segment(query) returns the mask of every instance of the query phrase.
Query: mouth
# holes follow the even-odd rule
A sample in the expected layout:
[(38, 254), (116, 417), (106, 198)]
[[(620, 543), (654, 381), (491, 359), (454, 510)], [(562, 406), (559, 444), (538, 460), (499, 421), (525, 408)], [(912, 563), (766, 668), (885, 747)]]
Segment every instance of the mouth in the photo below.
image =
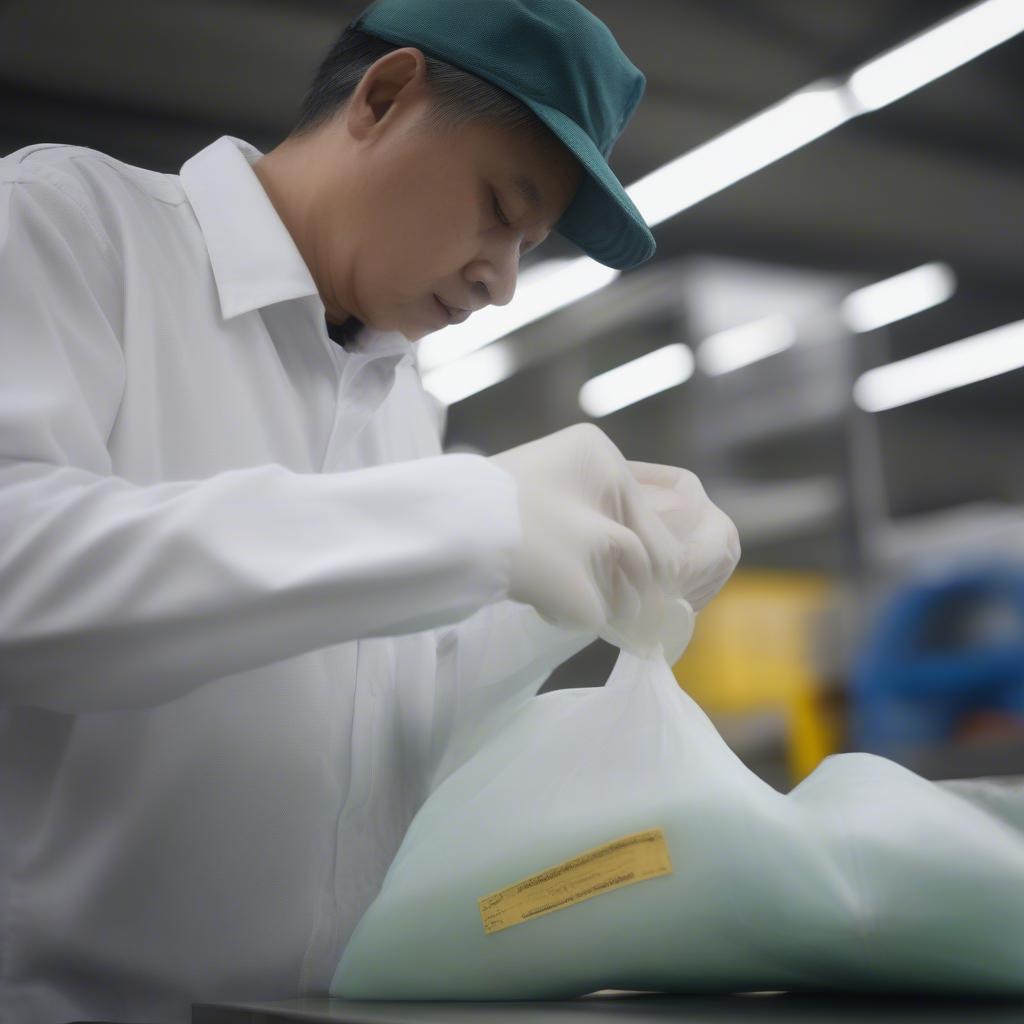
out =
[(469, 318), (472, 311), (448, 306), (434, 293), (433, 298), (438, 308), (444, 316), (446, 325), (452, 325), (462, 323)]

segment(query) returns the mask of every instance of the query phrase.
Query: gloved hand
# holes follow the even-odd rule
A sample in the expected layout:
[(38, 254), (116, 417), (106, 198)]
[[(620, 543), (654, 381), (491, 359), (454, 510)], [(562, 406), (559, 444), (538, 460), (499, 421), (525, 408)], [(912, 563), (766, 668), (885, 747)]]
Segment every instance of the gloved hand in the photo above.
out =
[[(494, 462), (513, 476), (518, 486), (523, 542), (513, 561), (510, 597), (531, 604), (548, 622), (594, 633), (641, 653), (652, 653), (666, 630), (678, 632), (690, 617), (674, 599), (694, 596), (705, 603), (727, 577), (739, 555), (733, 524), (708, 499), (694, 476), (680, 469), (628, 462), (604, 432), (592, 424), (579, 424), (491, 457)], [(715, 545), (716, 551), (700, 552), (700, 543)]]
[(698, 477), (688, 470), (667, 465), (629, 461), (629, 469), (641, 487), (647, 506), (655, 511), (671, 532), (677, 544), (678, 574), (669, 591), (686, 599), (695, 611), (700, 611), (723, 586), (737, 565), (741, 552), (738, 533), (731, 519), (709, 499)]
[(677, 546), (668, 527), (643, 500), (640, 487), (618, 447), (597, 427), (584, 422), (493, 456), (492, 461), (512, 475), (517, 485), (523, 540), (511, 567), (510, 598), (530, 604), (550, 623), (597, 633), (610, 619), (630, 620), (640, 612), (644, 597), (658, 581), (668, 586), (680, 570), (675, 561)]
[(649, 595), (639, 616), (629, 622), (611, 621), (599, 632), (603, 639), (644, 656), (661, 652), (669, 664), (674, 664), (685, 650), (693, 633), (695, 613), (706, 605), (731, 575), (740, 557), (739, 537), (734, 524), (707, 496), (698, 478), (690, 471), (669, 465), (629, 462), (630, 471), (640, 485), (647, 506), (655, 511), (671, 531), (678, 546), (678, 574), (663, 591), (655, 590)]

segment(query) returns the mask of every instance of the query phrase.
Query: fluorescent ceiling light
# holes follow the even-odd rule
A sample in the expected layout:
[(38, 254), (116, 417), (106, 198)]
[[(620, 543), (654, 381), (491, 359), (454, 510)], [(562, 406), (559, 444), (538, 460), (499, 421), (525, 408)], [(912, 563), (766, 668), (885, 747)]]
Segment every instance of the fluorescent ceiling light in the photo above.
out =
[(640, 179), (626, 190), (650, 226), (658, 224), (832, 130), (855, 114), (849, 107), (844, 88), (822, 82), (796, 93)]
[(446, 405), (451, 405), (498, 383), (512, 375), (516, 368), (516, 362), (509, 344), (497, 343), (471, 354), (451, 365), (441, 367), (423, 375), (423, 387)]
[(932, 262), (902, 273), (852, 292), (841, 304), (840, 313), (845, 325), (853, 332), (866, 332), (913, 315), (942, 303), (952, 296), (956, 288), (956, 277), (951, 268), (944, 263)]
[(789, 348), (796, 341), (796, 331), (790, 319), (780, 314), (761, 319), (711, 335), (699, 346), (697, 358), (701, 369), (709, 375), (720, 375), (743, 367)]
[(627, 192), (652, 227), (831, 131), (853, 117), (885, 105), (921, 87), (1024, 30), (1024, 0), (984, 0), (861, 66), (844, 83), (818, 82), (798, 92), (679, 157), (629, 186)]
[(464, 323), (445, 328), (419, 341), (419, 364), (422, 371), (427, 372), (461, 358), (526, 325), (591, 294), (611, 283), (621, 272), (605, 266), (588, 257), (577, 257), (572, 259), (550, 260), (524, 271), (520, 277), (513, 302), (503, 306), (490, 306), (476, 312)]
[(579, 403), (585, 413), (594, 418), (601, 417), (685, 382), (693, 374), (693, 356), (691, 350), (683, 343), (673, 343), (598, 375), (585, 383), (579, 393)]
[(1020, 0), (983, 0), (863, 65), (850, 76), (848, 86), (862, 110), (878, 109), (902, 97), (1009, 39), (1024, 30), (1024, 2)]
[(1020, 368), (1024, 366), (1024, 320), (1020, 320), (866, 372), (854, 384), (854, 400), (859, 407), (869, 412), (884, 411)]

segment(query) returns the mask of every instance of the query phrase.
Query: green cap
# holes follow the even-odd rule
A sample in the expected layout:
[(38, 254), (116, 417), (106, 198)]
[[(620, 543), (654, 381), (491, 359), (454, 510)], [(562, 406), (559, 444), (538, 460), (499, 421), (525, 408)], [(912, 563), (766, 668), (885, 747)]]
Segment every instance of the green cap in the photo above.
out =
[(576, 0), (377, 0), (349, 26), (399, 45), (408, 45), (495, 84), (524, 103), (574, 154), (585, 172), (578, 190), (555, 229), (596, 260), (612, 268), (625, 269), (647, 261), (655, 253), (655, 242), (649, 228), (608, 165), (607, 157), (643, 95), (646, 79), (622, 52), (608, 28)]

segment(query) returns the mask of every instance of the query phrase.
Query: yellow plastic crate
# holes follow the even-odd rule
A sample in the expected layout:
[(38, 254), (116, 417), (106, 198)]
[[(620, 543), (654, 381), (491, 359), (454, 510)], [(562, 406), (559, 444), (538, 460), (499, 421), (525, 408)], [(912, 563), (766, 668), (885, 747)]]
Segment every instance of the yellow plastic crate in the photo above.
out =
[(787, 723), (787, 758), (794, 782), (805, 776), (828, 754), (836, 750), (836, 731), (821, 706), (822, 686), (811, 659), (811, 643), (815, 621), (832, 593), (830, 578), (818, 574), (765, 570), (738, 571), (698, 618), (694, 639), (673, 670), (680, 684), (712, 718), (781, 710)]

